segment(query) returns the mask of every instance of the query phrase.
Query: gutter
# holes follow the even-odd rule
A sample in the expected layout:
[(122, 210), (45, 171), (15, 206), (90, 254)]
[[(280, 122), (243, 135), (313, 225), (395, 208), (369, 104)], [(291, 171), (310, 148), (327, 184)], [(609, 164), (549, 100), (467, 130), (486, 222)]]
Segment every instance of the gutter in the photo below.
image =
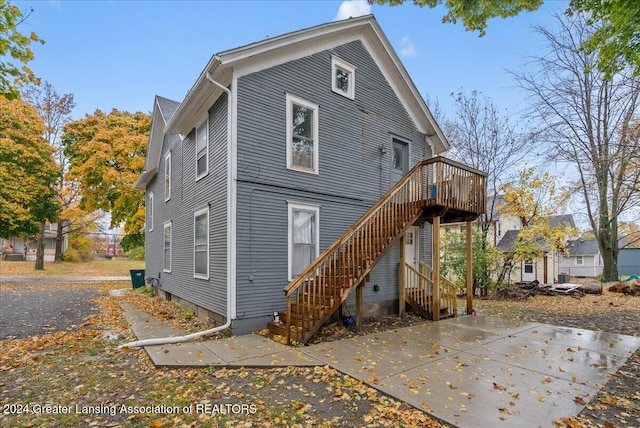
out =
[[(129, 348), (168, 344), (172, 344), (186, 342), (206, 335), (215, 333), (226, 329), (231, 326), (232, 300), (231, 296), (232, 286), (232, 281), (230, 277), (227, 280), (227, 308), (226, 321), (223, 325), (199, 332), (181, 336), (159, 338), (140, 340), (131, 342), (118, 346), (118, 350), (125, 348)], [(228, 97), (228, 108), (230, 112), (228, 118), (229, 122), (228, 129), (231, 129), (232, 115), (232, 106), (233, 94), (228, 88), (213, 80), (207, 71), (206, 79), (213, 84), (217, 86), (227, 93)]]

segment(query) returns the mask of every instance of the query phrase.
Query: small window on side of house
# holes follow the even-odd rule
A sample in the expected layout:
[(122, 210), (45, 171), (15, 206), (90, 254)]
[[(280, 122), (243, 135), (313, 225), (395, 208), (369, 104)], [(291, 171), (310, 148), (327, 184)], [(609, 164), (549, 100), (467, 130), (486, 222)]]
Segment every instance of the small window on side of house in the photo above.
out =
[(332, 73), (332, 91), (353, 100), (355, 97), (355, 73), (356, 67), (334, 56), (332, 58), (332, 65), (331, 69)]
[(207, 206), (194, 212), (194, 278), (209, 279), (209, 207)]
[(170, 273), (172, 269), (172, 222), (168, 222), (164, 224), (164, 228), (163, 247), (164, 251), (163, 268), (164, 272)]
[(153, 192), (150, 192), (148, 196), (148, 202), (147, 211), (148, 219), (147, 217), (148, 224), (148, 228), (149, 232), (153, 231), (154, 213), (154, 196)]
[(287, 150), (286, 159), (288, 169), (317, 174), (319, 170), (318, 165), (318, 115), (319, 105), (291, 95), (287, 94), (286, 99), (287, 112), (286, 117), (287, 122), (286, 126), (287, 138), (286, 146)]
[(584, 263), (583, 256), (581, 255), (577, 256), (576, 257), (576, 265), (583, 265)]
[(171, 164), (171, 150), (165, 156), (165, 169), (164, 167), (165, 175), (165, 182), (164, 180), (165, 187), (164, 192), (165, 190), (165, 202), (171, 198), (171, 169), (172, 171)]
[(196, 181), (207, 175), (208, 171), (208, 118), (196, 129)]

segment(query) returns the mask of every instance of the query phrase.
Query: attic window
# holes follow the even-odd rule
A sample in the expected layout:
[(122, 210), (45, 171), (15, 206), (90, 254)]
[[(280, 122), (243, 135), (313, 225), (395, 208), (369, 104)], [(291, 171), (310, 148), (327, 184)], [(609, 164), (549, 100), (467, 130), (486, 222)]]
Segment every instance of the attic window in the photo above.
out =
[(356, 68), (352, 65), (336, 57), (332, 57), (332, 91), (353, 100), (355, 96), (355, 72)]

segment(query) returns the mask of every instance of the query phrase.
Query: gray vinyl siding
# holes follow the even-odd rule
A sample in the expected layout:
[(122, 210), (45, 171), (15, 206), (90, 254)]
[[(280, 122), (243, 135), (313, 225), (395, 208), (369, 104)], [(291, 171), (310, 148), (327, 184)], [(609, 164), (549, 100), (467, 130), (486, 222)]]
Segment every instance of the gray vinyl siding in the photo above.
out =
[[(340, 236), (390, 188), (391, 140), (394, 136), (410, 142), (410, 167), (432, 155), (423, 135), (418, 131), (390, 86), (361, 42), (357, 41), (345, 45), (239, 78), (237, 88), (238, 193), (237, 198), (237, 318), (251, 324), (250, 319), (265, 318), (285, 307), (283, 288), (287, 284), (288, 242), (288, 202), (320, 205), (320, 253)], [(286, 93), (319, 104), (319, 175), (286, 169)], [(398, 299), (398, 244), (390, 252), (375, 268), (364, 294), (365, 303)], [(331, 58), (332, 54), (357, 67), (355, 75), (355, 101), (331, 91)], [(421, 229), (421, 254), (430, 256), (430, 227)], [(381, 290), (374, 293), (372, 284), (378, 284)], [(381, 147), (387, 148), (387, 154), (381, 154)]]
[[(161, 277), (161, 289), (219, 314), (226, 315), (227, 259), (227, 99), (224, 94), (209, 110), (209, 165), (208, 174), (196, 182), (196, 162), (195, 133), (194, 129), (181, 143), (177, 136), (169, 136), (165, 138), (159, 171), (147, 187), (147, 192), (153, 191), (155, 196), (154, 225), (153, 232), (146, 234), (146, 276)], [(194, 278), (194, 212), (205, 205), (209, 205), (209, 280)], [(168, 221), (172, 221), (172, 272), (163, 272), (163, 224)], [(170, 201), (164, 202), (164, 156), (168, 150), (172, 151), (172, 194)]]
[(620, 275), (631, 275), (633, 274), (640, 275), (640, 248), (624, 248), (619, 250), (618, 261), (618, 270)]

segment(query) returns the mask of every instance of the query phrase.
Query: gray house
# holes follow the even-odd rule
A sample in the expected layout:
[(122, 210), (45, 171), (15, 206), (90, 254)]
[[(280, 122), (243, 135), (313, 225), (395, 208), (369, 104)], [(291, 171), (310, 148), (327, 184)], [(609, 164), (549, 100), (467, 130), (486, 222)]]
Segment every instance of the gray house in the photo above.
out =
[[(398, 311), (400, 252), (417, 271), (421, 261), (431, 263), (431, 226), (413, 217), (398, 221), (397, 228), (366, 262), (359, 256), (362, 272), (345, 280), (345, 262), (331, 261), (331, 287), (347, 291), (339, 295), (322, 295), (330, 282), (319, 278), (321, 267), (309, 268), (314, 261), (394, 188), (413, 185), (413, 190), (395, 190), (406, 195), (417, 195), (418, 183), (404, 178), (413, 166), (423, 163), (421, 191), (432, 184), (434, 197), (445, 195), (445, 183), (435, 191), (433, 156), (448, 149), (448, 143), (373, 15), (320, 25), (215, 54), (181, 103), (156, 96), (145, 169), (135, 186), (146, 191), (146, 275), (165, 297), (192, 307), (202, 317), (220, 323), (230, 317), (235, 334), (263, 329), (273, 318), (302, 320), (300, 328), (312, 318), (321, 325), (342, 303), (358, 306), (369, 317)], [(284, 291), (294, 281), (315, 285), (315, 291)], [(449, 176), (471, 177), (462, 166), (447, 165)], [(291, 295), (304, 302), (307, 313), (296, 313), (296, 301), (289, 300)], [(311, 308), (311, 298), (327, 305), (327, 309)], [(472, 208), (468, 205), (455, 211), (461, 219)], [(476, 187), (484, 185), (481, 172), (474, 181)], [(302, 279), (310, 268), (317, 279)], [(348, 294), (358, 288), (358, 300)], [(356, 245), (363, 248), (364, 237)]]

